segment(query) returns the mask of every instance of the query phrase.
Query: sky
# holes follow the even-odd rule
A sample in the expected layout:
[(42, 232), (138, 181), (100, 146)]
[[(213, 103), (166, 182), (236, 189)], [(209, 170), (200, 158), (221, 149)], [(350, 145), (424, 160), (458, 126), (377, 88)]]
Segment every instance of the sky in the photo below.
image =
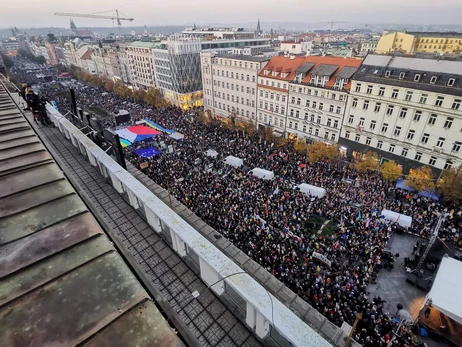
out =
[[(134, 26), (181, 25), (216, 23), (256, 23), (259, 17), (264, 28), (264, 22), (296, 22), (319, 23), (333, 20), (347, 22), (338, 26), (348, 27), (348, 23), (363, 23), (378, 24), (385, 23), (430, 25), (435, 24), (460, 24), (460, 14), (462, 10), (462, 0), (332, 0), (320, 1), (298, 0), (192, 0), (86, 0), (71, 1), (61, 0), (4, 0), (0, 13), (0, 29), (14, 26), (23, 28), (36, 27), (69, 27), (69, 17), (54, 16), (54, 12), (66, 12), (87, 14), (108, 11), (116, 8), (127, 16), (136, 19), (130, 24)], [(78, 27), (95, 26), (113, 26), (112, 20), (73, 18)]]

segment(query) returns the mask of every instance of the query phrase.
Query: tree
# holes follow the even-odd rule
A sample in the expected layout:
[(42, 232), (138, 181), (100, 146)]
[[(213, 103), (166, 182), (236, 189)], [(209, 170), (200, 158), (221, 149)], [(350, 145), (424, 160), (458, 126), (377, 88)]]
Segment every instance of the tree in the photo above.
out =
[(354, 161), (353, 166), (357, 171), (365, 173), (365, 172), (369, 172), (378, 171), (380, 167), (378, 159), (378, 154), (374, 152), (367, 152), (362, 158), (358, 158)]
[(444, 170), (438, 183), (438, 187), (440, 192), (447, 198), (456, 203), (462, 203), (462, 165), (457, 168), (453, 168)]
[(314, 143), (307, 146), (308, 158), (310, 162), (317, 162), (322, 160), (327, 161), (331, 161), (331, 160), (340, 156), (339, 150), (337, 146), (327, 144), (320, 141), (315, 141)]
[(123, 97), (126, 98), (130, 95), (131, 92), (129, 88), (126, 86), (118, 82), (116, 82), (113, 87), (113, 91)]
[(104, 80), (98, 76), (96, 75), (91, 75), (88, 82), (94, 86), (97, 87), (102, 87), (104, 84)]
[(144, 100), (146, 104), (159, 108), (164, 107), (168, 105), (167, 101), (164, 98), (159, 89), (155, 88), (148, 88), (148, 89), (145, 96), (145, 100)]
[(273, 141), (273, 128), (268, 126), (265, 126), (261, 131), (262, 138), (269, 142)]
[(405, 184), (414, 189), (418, 191), (429, 190), (433, 190), (435, 186), (434, 181), (434, 177), (432, 169), (428, 166), (423, 166), (416, 169), (411, 169), (405, 180)]
[(2, 58), (5, 65), (5, 68), (8, 70), (15, 65), (12, 59), (8, 56), (4, 54), (1, 54), (1, 60)]
[(388, 161), (384, 163), (383, 163), (381, 167), (381, 172), (384, 179), (388, 181), (396, 181), (402, 174), (402, 167), (401, 167), (393, 161)]
[(255, 124), (251, 121), (249, 120), (245, 122), (244, 123), (244, 130), (247, 134), (249, 137), (253, 136), (256, 130)]
[(104, 87), (108, 92), (112, 92), (114, 87), (114, 82), (111, 80), (108, 79), (104, 80)]
[(44, 56), (40, 55), (35, 57), (35, 62), (38, 64), (45, 64), (46, 60)]
[(145, 90), (141, 89), (138, 89), (133, 92), (133, 97), (135, 101), (140, 103), (145, 101), (146, 94), (147, 94)]
[(298, 138), (296, 142), (294, 144), (294, 150), (300, 153), (306, 153), (307, 151), (307, 145), (304, 139), (300, 138)]

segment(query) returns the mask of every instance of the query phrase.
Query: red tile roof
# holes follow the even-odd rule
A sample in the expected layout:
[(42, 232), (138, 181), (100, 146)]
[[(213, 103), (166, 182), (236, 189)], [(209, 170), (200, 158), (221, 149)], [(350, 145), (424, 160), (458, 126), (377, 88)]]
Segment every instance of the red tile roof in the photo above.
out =
[[(326, 87), (333, 87), (335, 83), (335, 75), (345, 67), (350, 67), (359, 68), (362, 62), (362, 59), (325, 56), (296, 57), (292, 59), (288, 57), (278, 56), (274, 56), (262, 70), (258, 76), (272, 79), (288, 81), (292, 81), (295, 77), (296, 71), (303, 63), (310, 63), (315, 64), (308, 72), (308, 73), (301, 83), (308, 84), (311, 79), (311, 72), (317, 67), (322, 64), (329, 65), (335, 65), (339, 66), (331, 76), (330, 80), (327, 82)], [(281, 73), (287, 72), (288, 76), (284, 78), (281, 77)], [(349, 89), (351, 83), (348, 83), (344, 89)], [(277, 72), (277, 76), (272, 76), (272, 72)], [(270, 71), (269, 75), (265, 75), (266, 70)]]
[(81, 59), (86, 60), (90, 60), (91, 58), (91, 53), (92, 53), (90, 49), (88, 49), (81, 57)]

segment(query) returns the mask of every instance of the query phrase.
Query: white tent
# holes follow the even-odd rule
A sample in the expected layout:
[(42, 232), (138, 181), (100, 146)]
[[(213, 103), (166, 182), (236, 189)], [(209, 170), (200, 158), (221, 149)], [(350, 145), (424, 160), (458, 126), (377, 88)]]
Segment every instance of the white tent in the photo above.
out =
[(295, 188), (299, 188), (300, 191), (306, 194), (320, 198), (324, 196), (326, 194), (326, 190), (323, 188), (311, 185), (304, 183), (300, 184)]
[(243, 166), (243, 159), (237, 157), (231, 156), (229, 156), (225, 158), (224, 161), (226, 164), (236, 167), (240, 167)]
[(397, 222), (400, 226), (405, 227), (410, 227), (412, 223), (412, 217), (389, 210), (385, 209), (384, 208), (381, 215), (386, 217), (385, 218), (393, 222)]
[(266, 180), (270, 180), (274, 178), (274, 172), (259, 168), (255, 168), (249, 172), (256, 177)]
[(424, 305), (429, 300), (431, 300), (432, 307), (435, 308), (442, 313), (462, 325), (462, 262), (449, 257), (445, 255), (442, 260), (430, 291), (425, 298)]
[(208, 149), (204, 154), (209, 157), (216, 158), (218, 156), (218, 152), (212, 149)]

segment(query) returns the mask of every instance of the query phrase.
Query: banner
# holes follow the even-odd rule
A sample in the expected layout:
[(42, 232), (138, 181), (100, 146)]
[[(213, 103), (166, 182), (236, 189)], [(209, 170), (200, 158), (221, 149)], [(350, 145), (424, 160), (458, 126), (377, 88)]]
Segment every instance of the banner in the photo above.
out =
[(332, 262), (323, 255), (317, 252), (313, 252), (312, 256), (320, 261), (324, 263), (330, 267)]

